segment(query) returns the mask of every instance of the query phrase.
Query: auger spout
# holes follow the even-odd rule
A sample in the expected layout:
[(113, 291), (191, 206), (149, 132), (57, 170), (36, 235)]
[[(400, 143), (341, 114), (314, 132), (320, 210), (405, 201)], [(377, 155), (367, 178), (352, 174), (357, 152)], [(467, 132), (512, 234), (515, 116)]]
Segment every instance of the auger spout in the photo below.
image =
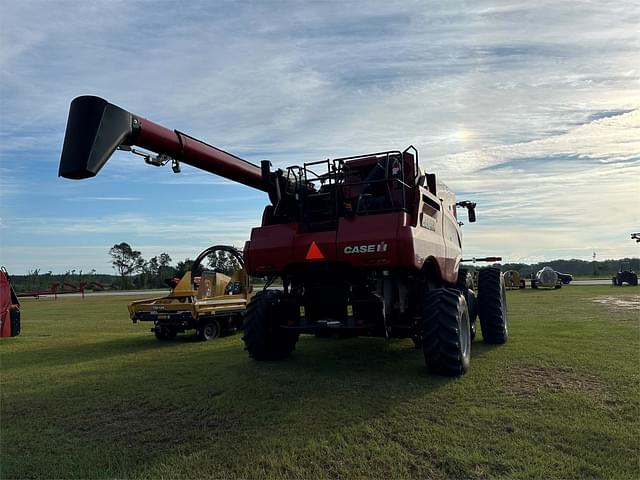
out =
[(239, 183), (264, 191), (268, 191), (268, 186), (264, 184), (261, 167), (240, 158), (176, 130), (169, 129), (137, 115), (131, 113), (97, 96), (79, 96), (71, 102), (59, 169), (59, 176), (71, 179), (83, 179), (95, 176), (118, 148), (122, 146), (126, 147), (138, 146), (169, 159), (179, 161)]

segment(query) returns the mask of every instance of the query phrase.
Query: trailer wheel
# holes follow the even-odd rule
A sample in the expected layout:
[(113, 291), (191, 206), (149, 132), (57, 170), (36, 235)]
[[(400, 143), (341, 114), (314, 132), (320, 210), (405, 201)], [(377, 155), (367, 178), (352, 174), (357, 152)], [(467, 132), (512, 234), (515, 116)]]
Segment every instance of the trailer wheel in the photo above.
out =
[(467, 303), (463, 295), (456, 289), (434, 289), (426, 294), (422, 323), (422, 346), (427, 368), (431, 373), (442, 375), (457, 376), (465, 373), (469, 369), (471, 344), (471, 325)]
[(154, 334), (157, 339), (161, 341), (166, 341), (175, 339), (177, 335), (176, 331), (170, 328), (165, 326), (156, 327)]
[(201, 324), (197, 331), (197, 335), (200, 340), (207, 341), (211, 340), (220, 336), (221, 334), (221, 328), (219, 322), (216, 320), (204, 320)]
[(253, 298), (247, 307), (245, 315), (243, 328), (244, 332), (243, 340), (245, 344), (245, 348), (251, 357), (258, 361), (275, 360), (289, 356), (294, 350), (299, 337), (298, 333), (287, 331), (279, 328), (278, 322), (279, 306), (282, 295), (280, 291), (269, 290), (262, 292), (258, 292)]
[(503, 344), (507, 341), (508, 335), (508, 324), (506, 294), (506, 290), (500, 269), (496, 267), (485, 267), (479, 271), (478, 308), (480, 321), (484, 342), (490, 344)]

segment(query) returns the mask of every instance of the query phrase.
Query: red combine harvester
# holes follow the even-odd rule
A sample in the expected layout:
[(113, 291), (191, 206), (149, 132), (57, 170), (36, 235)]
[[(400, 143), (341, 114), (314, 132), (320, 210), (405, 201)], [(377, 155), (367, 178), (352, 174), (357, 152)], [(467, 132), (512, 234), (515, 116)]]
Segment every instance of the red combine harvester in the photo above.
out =
[[(487, 267), (479, 271), (477, 295), (470, 272), (460, 267), (462, 242), (456, 207), (467, 208), (470, 222), (475, 222), (475, 203), (455, 201), (455, 196), (431, 174), (421, 171), (416, 148), (320, 161), (273, 171), (268, 160), (257, 166), (176, 130), (168, 129), (91, 95), (75, 98), (71, 104), (58, 175), (74, 180), (95, 176), (117, 148), (142, 155), (148, 164), (160, 166), (170, 162), (176, 174), (182, 162), (268, 193), (270, 204), (264, 208), (261, 226), (253, 228), (244, 250), (245, 265), (250, 275), (268, 277), (267, 285), (249, 303), (244, 320), (244, 345), (255, 360), (275, 360), (291, 354), (301, 333), (324, 335), (335, 333), (412, 339), (423, 351), (428, 369), (435, 374), (460, 375), (468, 369), (476, 316), (479, 316), (485, 343), (501, 344), (507, 340), (507, 312), (505, 288), (499, 268)], [(268, 288), (276, 278), (282, 279), (282, 291)], [(155, 153), (136, 151), (134, 145)]]
[(0, 269), (0, 338), (5, 337), (13, 337), (20, 335), (20, 302), (11, 284), (11, 278), (3, 265)]

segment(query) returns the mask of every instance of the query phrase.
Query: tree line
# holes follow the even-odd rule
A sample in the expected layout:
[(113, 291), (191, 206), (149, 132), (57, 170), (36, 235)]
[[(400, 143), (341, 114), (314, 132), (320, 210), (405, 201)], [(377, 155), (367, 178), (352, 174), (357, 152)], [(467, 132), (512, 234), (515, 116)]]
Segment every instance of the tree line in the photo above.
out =
[(98, 274), (95, 269), (87, 271), (72, 269), (68, 270), (63, 273), (53, 273), (51, 270), (44, 272), (40, 269), (36, 268), (28, 271), (26, 275), (19, 275), (11, 274), (11, 279), (12, 285), (17, 292), (51, 290), (55, 285), (60, 292), (66, 289), (78, 289), (81, 283), (84, 285), (87, 290), (101, 287), (111, 284), (113, 279), (111, 275), (105, 274)]
[[(195, 260), (189, 258), (179, 261), (175, 266), (171, 265), (172, 260), (169, 254), (163, 253), (146, 260), (142, 256), (141, 252), (132, 248), (128, 243), (124, 242), (113, 246), (109, 251), (112, 265), (120, 277), (121, 288), (156, 288), (167, 287), (165, 280), (180, 277), (192, 269)], [(241, 267), (236, 258), (226, 252), (217, 251), (207, 257), (204, 265), (200, 264), (199, 273), (206, 266), (225, 275), (230, 275)]]
[[(118, 276), (100, 274), (94, 269), (87, 272), (80, 269), (72, 269), (56, 275), (51, 271), (43, 272), (39, 269), (28, 270), (27, 275), (11, 275), (13, 287), (18, 291), (32, 291), (48, 289), (55, 283), (60, 285), (85, 283), (87, 289), (92, 288), (92, 283), (98, 283), (107, 288), (134, 288), (138, 289), (149, 288), (163, 288), (167, 286), (164, 280), (180, 277), (187, 271), (191, 271), (194, 260), (187, 258), (174, 264), (169, 254), (165, 253), (144, 260), (141, 251), (134, 250), (126, 241), (113, 246), (109, 251), (112, 265)], [(573, 259), (567, 260), (561, 259), (532, 264), (516, 263), (497, 264), (503, 271), (515, 270), (526, 276), (548, 265), (557, 271), (574, 275), (594, 275), (607, 278), (615, 274), (623, 263), (629, 263), (632, 270), (640, 273), (640, 258), (624, 258), (599, 261), (589, 261)], [(222, 251), (207, 258), (203, 266), (230, 276), (239, 267), (236, 259)]]
[(507, 263), (500, 265), (502, 271), (512, 270), (516, 270), (522, 275), (529, 276), (532, 272), (536, 272), (545, 266), (549, 266), (557, 271), (574, 275), (592, 275), (606, 277), (613, 276), (619, 269), (622, 263), (626, 263), (630, 264), (631, 270), (640, 271), (640, 259), (636, 258), (624, 258), (622, 259), (611, 259), (600, 261), (589, 261), (574, 259), (566, 260), (560, 259), (551, 261), (532, 264), (514, 263)]

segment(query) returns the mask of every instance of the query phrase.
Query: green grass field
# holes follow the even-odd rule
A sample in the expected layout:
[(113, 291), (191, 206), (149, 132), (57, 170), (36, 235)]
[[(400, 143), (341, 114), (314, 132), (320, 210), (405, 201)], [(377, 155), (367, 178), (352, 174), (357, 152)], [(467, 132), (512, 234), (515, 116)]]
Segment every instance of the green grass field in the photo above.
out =
[(172, 343), (158, 343), (146, 325), (132, 325), (127, 317), (125, 296), (24, 300), (22, 316), (23, 335), (0, 341), (1, 403), (1, 478), (458, 478), (640, 478), (640, 288), (571, 286), (554, 291), (528, 290), (509, 292), (510, 341), (502, 347), (485, 346), (479, 338), (474, 341), (470, 373), (455, 379), (428, 376), (420, 353), (406, 340), (302, 338), (292, 359), (275, 363), (254, 363), (243, 350), (240, 335), (201, 344), (184, 335)]

